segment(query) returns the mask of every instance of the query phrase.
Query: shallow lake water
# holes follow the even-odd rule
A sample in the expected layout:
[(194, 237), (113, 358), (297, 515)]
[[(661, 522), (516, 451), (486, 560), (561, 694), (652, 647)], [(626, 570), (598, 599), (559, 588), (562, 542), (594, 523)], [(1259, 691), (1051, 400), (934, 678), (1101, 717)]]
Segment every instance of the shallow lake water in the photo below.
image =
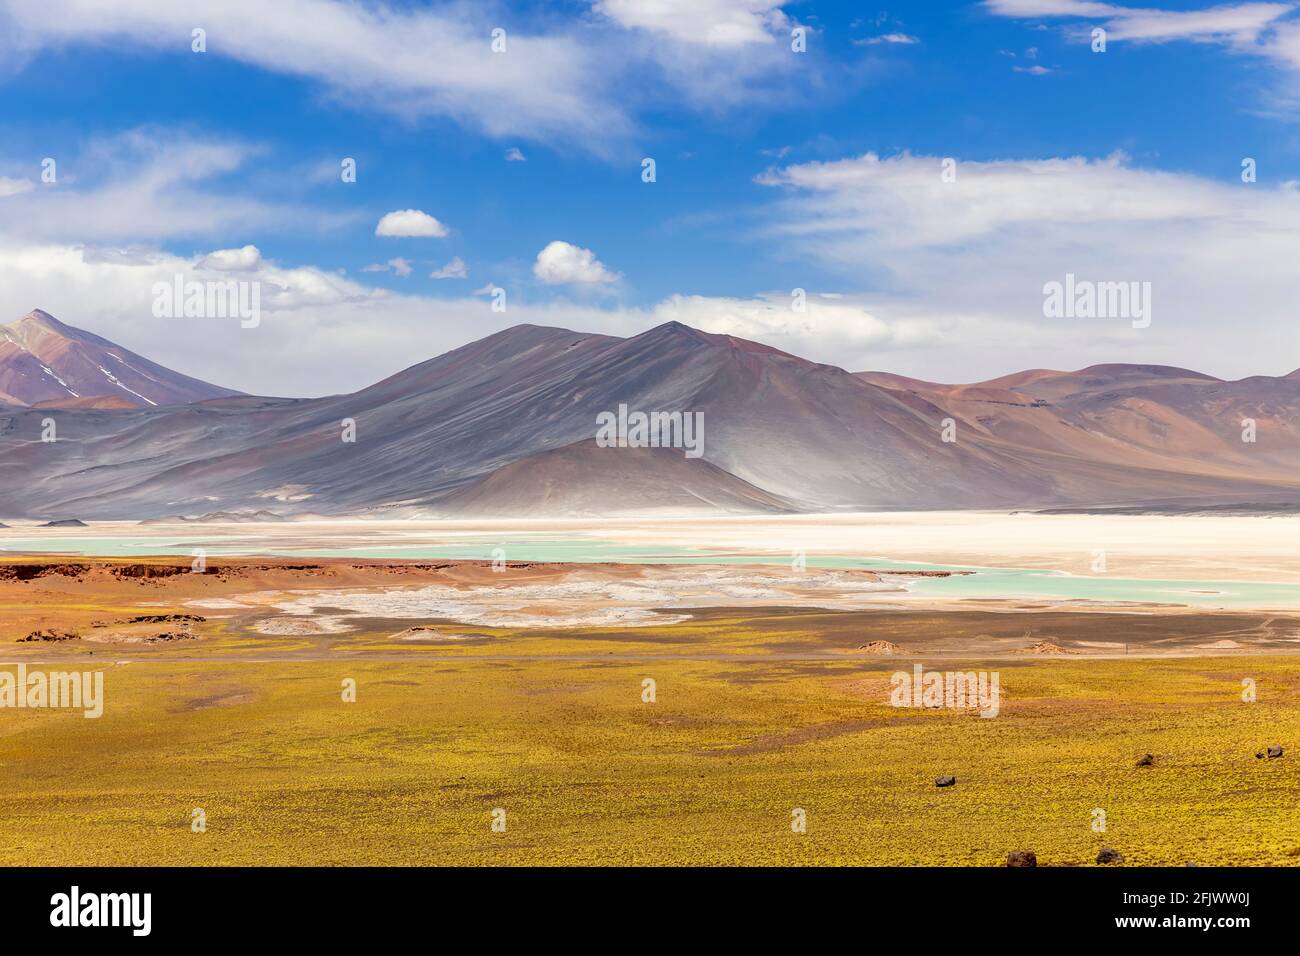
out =
[[(320, 536), (309, 544), (260, 533), (255, 529), (195, 529), (192, 533), (97, 536), (64, 530), (40, 535), (12, 531), (0, 532), (0, 553), (45, 553), (127, 557), (153, 555), (193, 556), (200, 549), (210, 556), (248, 556), (492, 560), (547, 562), (658, 564), (755, 564), (792, 566), (791, 553), (724, 551), (624, 544), (593, 535), (521, 534), (513, 536), (454, 534), (435, 541), (426, 536), (416, 542), (403, 532), (382, 530), (365, 536), (379, 543), (356, 545), (356, 534)], [(880, 554), (807, 554), (807, 567), (860, 568), (900, 571), (971, 571), (966, 575), (908, 579), (907, 590), (915, 595), (954, 598), (1019, 598), (1107, 602), (1175, 604), (1209, 608), (1300, 608), (1300, 584), (1269, 582), (1150, 579), (1075, 575), (1046, 570), (953, 566), (901, 560)]]

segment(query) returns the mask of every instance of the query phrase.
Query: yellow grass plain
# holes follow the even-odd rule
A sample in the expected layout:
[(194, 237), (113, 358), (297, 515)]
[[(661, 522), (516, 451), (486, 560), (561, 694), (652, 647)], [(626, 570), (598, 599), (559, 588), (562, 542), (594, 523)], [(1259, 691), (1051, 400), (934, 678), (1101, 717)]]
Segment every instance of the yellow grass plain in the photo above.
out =
[[(492, 632), (490, 647), (398, 648), (378, 628), (325, 647), (300, 638), (253, 638), (209, 625), (204, 641), (143, 648), (8, 644), (29, 667), (103, 669), (106, 711), (97, 721), (69, 711), (0, 711), (0, 862), (7, 865), (406, 864), (525, 865), (694, 864), (1000, 865), (1011, 849), (1034, 849), (1041, 865), (1090, 865), (1103, 844), (1119, 849), (1127, 865), (1186, 864), (1293, 865), (1300, 861), (1300, 767), (1290, 749), (1282, 759), (1256, 759), (1265, 745), (1300, 741), (1300, 677), (1295, 656), (1098, 660), (1068, 658), (931, 662), (933, 669), (998, 669), (1003, 693), (1000, 717), (889, 706), (889, 675), (911, 661), (782, 657), (771, 632), (738, 617), (668, 626), (629, 643), (618, 636)], [(717, 655), (694, 660), (686, 653), (701, 640)], [(1242, 678), (1256, 681), (1257, 701), (1242, 701)], [(795, 808), (806, 811), (806, 833), (790, 828)], [(195, 808), (205, 811), (206, 833), (191, 829)], [(356, 680), (356, 702), (343, 701), (344, 680)], [(506, 811), (505, 833), (490, 827), (497, 808)], [(655, 680), (655, 702), (643, 702), (644, 679)], [(957, 786), (938, 790), (936, 777), (955, 774)], [(1095, 832), (1096, 810), (1105, 811), (1105, 833)], [(1155, 766), (1134, 766), (1149, 751)]]

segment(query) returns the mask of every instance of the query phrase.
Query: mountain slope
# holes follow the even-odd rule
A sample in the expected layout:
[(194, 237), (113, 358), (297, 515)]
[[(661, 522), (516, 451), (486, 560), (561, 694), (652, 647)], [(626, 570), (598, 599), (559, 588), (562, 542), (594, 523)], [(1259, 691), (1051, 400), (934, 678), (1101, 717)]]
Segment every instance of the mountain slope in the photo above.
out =
[(0, 329), (0, 402), (15, 405), (83, 403), (104, 396), (139, 406), (158, 406), (189, 403), (238, 393), (174, 372), (105, 339), (67, 325), (41, 310), (36, 310)]
[(680, 450), (669, 448), (599, 448), (593, 439), (542, 452), (508, 464), (438, 501), (438, 511), (443, 514), (470, 517), (558, 515), (595, 515), (710, 512), (741, 513), (780, 513), (794, 510), (784, 501), (733, 476), (702, 459), (687, 459)]

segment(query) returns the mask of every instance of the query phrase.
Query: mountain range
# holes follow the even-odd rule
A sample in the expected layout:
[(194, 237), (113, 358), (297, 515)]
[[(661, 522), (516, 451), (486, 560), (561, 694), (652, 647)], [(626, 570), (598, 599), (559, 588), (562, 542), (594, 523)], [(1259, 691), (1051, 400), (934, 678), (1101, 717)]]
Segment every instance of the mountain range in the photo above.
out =
[[(355, 393), (306, 400), (249, 396), (184, 376), (37, 311), (4, 328), (0, 349), (0, 518), (152, 518), (251, 509), (290, 514), (401, 516), (530, 516), (700, 511), (761, 512), (896, 509), (1084, 507), (1300, 501), (1300, 374), (1225, 381), (1197, 372), (1164, 366), (1104, 364), (1072, 372), (1037, 369), (975, 384), (952, 385), (815, 363), (755, 342), (669, 322), (628, 339), (531, 325), (513, 327), (411, 367)], [(703, 413), (703, 456), (686, 458), (681, 448), (610, 448), (597, 442), (597, 417), (622, 405), (635, 410)], [(40, 440), (53, 418), (57, 441)]]

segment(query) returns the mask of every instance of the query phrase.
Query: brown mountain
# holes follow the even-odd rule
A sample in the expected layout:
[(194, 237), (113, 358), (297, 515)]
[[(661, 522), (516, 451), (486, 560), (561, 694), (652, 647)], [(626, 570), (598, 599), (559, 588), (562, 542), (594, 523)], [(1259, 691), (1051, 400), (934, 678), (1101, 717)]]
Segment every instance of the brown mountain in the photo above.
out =
[(138, 406), (174, 405), (239, 394), (170, 370), (109, 341), (63, 323), (41, 310), (36, 310), (0, 329), (0, 403), (49, 407), (89, 407), (110, 408), (122, 403)]
[[(1184, 483), (1197, 477), (1224, 478), (1289, 488), (1300, 481), (1300, 377), (1255, 376), (1231, 382), (1190, 370), (1164, 366), (1111, 364), (1093, 366), (1072, 372), (1037, 369), (974, 384), (948, 385), (867, 372), (858, 377), (944, 409), (968, 428), (995, 441), (1029, 451), (1063, 455), (1089, 466), (1103, 465), (1180, 473)], [(1252, 421), (1255, 441), (1243, 441)]]

